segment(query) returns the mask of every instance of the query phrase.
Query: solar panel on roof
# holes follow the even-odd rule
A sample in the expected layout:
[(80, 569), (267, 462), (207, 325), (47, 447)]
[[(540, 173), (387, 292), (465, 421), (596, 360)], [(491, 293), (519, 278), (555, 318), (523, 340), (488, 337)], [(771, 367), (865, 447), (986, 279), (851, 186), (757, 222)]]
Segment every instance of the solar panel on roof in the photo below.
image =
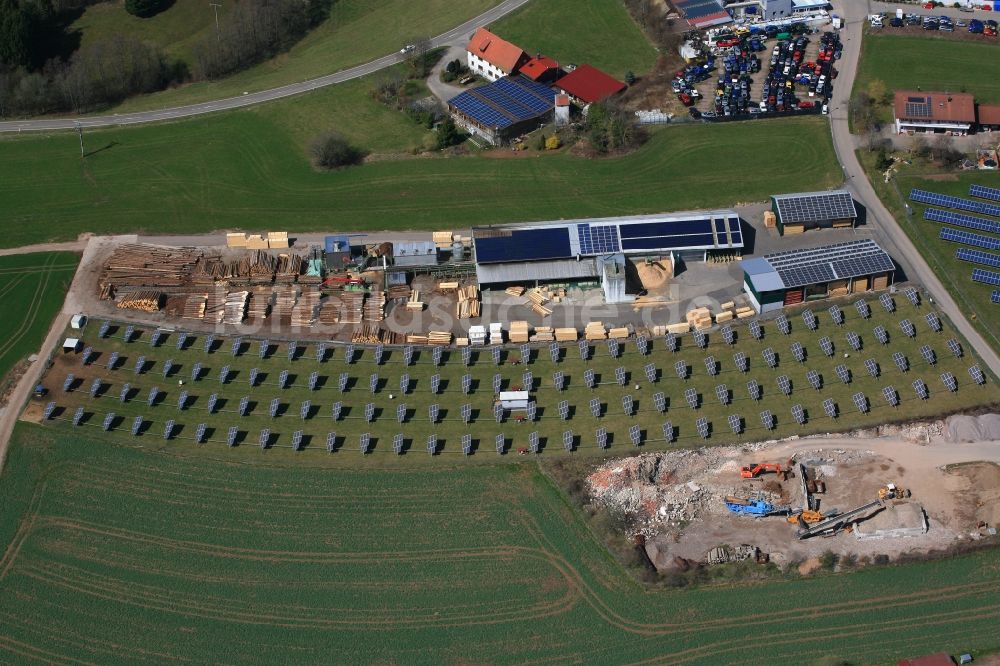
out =
[(845, 384), (849, 384), (851, 380), (851, 375), (849, 370), (846, 365), (841, 364), (841, 365), (836, 366), (835, 371), (839, 379)]
[(942, 329), (942, 325), (940, 319), (937, 314), (933, 312), (930, 312), (925, 315), (925, 319), (928, 325), (932, 331), (936, 332), (940, 332)]
[(111, 412), (105, 415), (102, 425), (103, 431), (108, 431), (111, 429), (116, 416), (115, 412)]
[(832, 341), (829, 337), (824, 337), (820, 339), (819, 343), (824, 354), (829, 357), (834, 354), (834, 347)]
[(946, 388), (951, 392), (956, 392), (958, 387), (956, 379), (953, 374), (949, 372), (941, 373), (941, 379)]
[(697, 391), (693, 388), (687, 388), (684, 393), (685, 399), (690, 408), (695, 409), (698, 407), (698, 396)]
[(818, 372), (814, 370), (809, 370), (807, 373), (807, 379), (812, 387), (817, 390), (820, 390), (822, 387), (822, 379)]
[(869, 305), (863, 300), (859, 300), (855, 302), (855, 306), (859, 314), (862, 318), (866, 319), (870, 317), (871, 311)]
[(796, 361), (800, 362), (804, 362), (806, 357), (804, 347), (797, 341), (792, 343), (791, 348), (792, 354)]
[(673, 333), (668, 333), (664, 338), (667, 351), (676, 352), (679, 347), (679, 340), (677, 336)]
[(804, 323), (807, 328), (811, 330), (815, 330), (817, 326), (817, 320), (815, 314), (810, 310), (806, 310), (802, 312), (802, 318)]
[(376, 406), (372, 403), (366, 403), (365, 408), (365, 418), (366, 422), (371, 423), (374, 419), (375, 412)]
[(708, 340), (707, 335), (700, 331), (695, 331), (693, 334), (694, 341), (698, 347), (704, 349), (707, 345)]
[(872, 330), (877, 339), (881, 344), (888, 344), (889, 340), (888, 333), (883, 326), (877, 326)]
[(773, 197), (779, 218), (783, 224), (799, 224), (803, 223), (843, 219), (854, 219), (857, 215), (855, 207), (850, 194), (843, 190), (803, 195), (781, 195)]
[(852, 399), (858, 410), (862, 413), (866, 413), (869, 409), (869, 405), (867, 397), (863, 393), (860, 392), (853, 394)]
[(976, 384), (980, 385), (985, 384), (986, 379), (985, 375), (981, 369), (978, 365), (973, 365), (968, 368), (968, 372), (970, 376)]
[(906, 336), (911, 338), (916, 335), (916, 331), (914, 326), (909, 319), (904, 319), (899, 322), (899, 326)]
[(905, 373), (908, 369), (908, 361), (906, 357), (900, 352), (894, 352), (892, 356), (894, 362), (898, 368), (898, 369)]
[(771, 348), (767, 348), (762, 351), (762, 355), (764, 359), (768, 366), (772, 368), (776, 367), (777, 363), (777, 358), (774, 352)]
[(986, 199), (994, 201), (1000, 201), (1000, 188), (994, 188), (976, 184), (970, 185), (969, 195), (974, 197)]
[(791, 394), (792, 390), (792, 385), (790, 380), (788, 376), (782, 375), (777, 378), (776, 381), (780, 391), (787, 396)]
[(596, 379), (594, 371), (591, 369), (587, 369), (584, 373), (584, 377), (585, 383), (587, 387), (593, 389), (595, 385)]
[(75, 410), (72, 422), (74, 426), (79, 426), (82, 420), (84, 413), (84, 407), (79, 407)]
[(724, 342), (729, 345), (733, 345), (736, 341), (736, 337), (735, 332), (731, 326), (727, 325), (721, 329), (721, 333), (723, 337)]
[(945, 227), (940, 230), (939, 234), (939, 238), (944, 241), (960, 243), (989, 250), (1000, 250), (1000, 239), (993, 237)]
[(837, 407), (834, 401), (828, 398), (822, 402), (822, 406), (826, 415), (831, 418), (836, 418), (837, 414)]
[(930, 364), (936, 364), (936, 357), (935, 353), (929, 345), (925, 345), (920, 348), (920, 352), (925, 361)]
[(370, 451), (371, 437), (369, 433), (362, 433), (359, 438), (359, 446), (360, 450), (363, 454), (367, 454)]
[(666, 412), (666, 400), (665, 396), (662, 392), (658, 392), (653, 394), (654, 405), (657, 411), (661, 413)]
[(554, 363), (558, 363), (560, 359), (561, 354), (559, 345), (556, 343), (550, 343), (549, 349), (550, 361)]
[(623, 395), (622, 398), (622, 403), (623, 411), (625, 415), (630, 416), (634, 414), (634, 400), (633, 396), (629, 395)]
[(696, 429), (698, 433), (703, 439), (707, 439), (710, 433), (709, 430), (709, 426), (708, 422), (706, 418), (698, 418), (696, 421)]
[(615, 375), (616, 381), (620, 386), (624, 386), (627, 380), (626, 370), (622, 367), (617, 367), (615, 370)]
[(643, 335), (639, 335), (636, 339), (636, 345), (638, 353), (642, 355), (647, 355), (649, 348), (649, 343), (647, 338)]
[(342, 413), (342, 402), (338, 401), (332, 404), (331, 411), (331, 416), (333, 421), (339, 421)]
[(472, 385), (472, 376), (469, 374), (464, 374), (462, 377), (462, 392), (467, 395), (470, 393)]
[(743, 352), (736, 352), (733, 357), (734, 362), (738, 369), (742, 372), (748, 372), (749, 368), (749, 357)]
[(838, 326), (843, 324), (844, 320), (844, 316), (842, 311), (839, 306), (834, 305), (827, 308), (833, 322)]
[(780, 332), (785, 335), (789, 334), (791, 330), (789, 321), (785, 315), (779, 315), (776, 320), (776, 324)]
[(726, 384), (720, 384), (715, 387), (715, 391), (717, 398), (722, 405), (728, 405), (730, 401), (730, 392)]
[(910, 193), (909, 198), (915, 202), (983, 214), (1000, 217), (1000, 205), (969, 200), (957, 197), (924, 191), (913, 188)]

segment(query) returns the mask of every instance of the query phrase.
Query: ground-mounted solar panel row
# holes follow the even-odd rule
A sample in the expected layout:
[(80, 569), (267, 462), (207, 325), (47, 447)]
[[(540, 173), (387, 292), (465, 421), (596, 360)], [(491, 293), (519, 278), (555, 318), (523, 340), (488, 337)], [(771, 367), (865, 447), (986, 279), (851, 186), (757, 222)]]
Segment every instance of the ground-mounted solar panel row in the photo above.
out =
[(994, 188), (976, 184), (970, 185), (969, 196), (985, 199), (993, 201), (1000, 201), (1000, 188)]
[(910, 193), (910, 200), (920, 203), (983, 214), (1000, 217), (1000, 204), (987, 203), (965, 199), (958, 197), (929, 192), (913, 188)]
[(967, 229), (991, 233), (1000, 233), (1000, 222), (995, 221), (954, 212), (930, 208), (924, 210), (924, 219), (931, 221), (944, 223)]

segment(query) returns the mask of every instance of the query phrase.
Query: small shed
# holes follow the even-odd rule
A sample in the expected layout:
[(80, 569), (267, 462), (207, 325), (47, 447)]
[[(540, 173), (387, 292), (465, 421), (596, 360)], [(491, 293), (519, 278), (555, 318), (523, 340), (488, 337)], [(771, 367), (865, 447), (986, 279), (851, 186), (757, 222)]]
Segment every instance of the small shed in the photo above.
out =
[(776, 217), (776, 226), (780, 235), (800, 233), (812, 228), (852, 228), (855, 224), (858, 214), (851, 194), (845, 189), (831, 191), (807, 192), (779, 195), (772, 195), (772, 210)]
[(79, 330), (83, 328), (86, 324), (87, 320), (86, 316), (82, 314), (76, 314), (71, 317), (70, 325), (72, 329)]
[(64, 341), (62, 347), (64, 353), (74, 352), (78, 351), (81, 346), (81, 341), (79, 338), (71, 337), (67, 337)]
[(501, 407), (506, 410), (526, 410), (530, 399), (528, 391), (502, 391), (498, 394)]
[(432, 266), (438, 263), (437, 247), (433, 241), (394, 241), (393, 246), (393, 261), (396, 266)]

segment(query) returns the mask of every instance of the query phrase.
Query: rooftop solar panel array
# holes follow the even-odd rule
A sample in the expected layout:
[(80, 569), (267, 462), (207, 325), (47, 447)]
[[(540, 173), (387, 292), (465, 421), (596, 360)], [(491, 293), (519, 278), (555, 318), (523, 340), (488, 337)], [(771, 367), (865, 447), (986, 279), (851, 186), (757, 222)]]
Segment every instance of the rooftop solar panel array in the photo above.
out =
[(618, 227), (614, 225), (593, 225), (585, 223), (578, 223), (576, 227), (580, 245), (581, 254), (611, 254), (619, 252), (621, 248)]
[(781, 224), (792, 224), (842, 219), (852, 219), (858, 216), (852, 197), (847, 191), (820, 192), (798, 195), (778, 195), (773, 197)]
[(1000, 217), (1000, 205), (973, 201), (957, 197), (929, 192), (917, 189), (912, 189), (909, 198), (915, 202), (983, 214)]
[(463, 92), (449, 100), (448, 104), (481, 125), (500, 129), (541, 116), (552, 109), (554, 105), (554, 97), (552, 92), (547, 86), (532, 81), (524, 76), (502, 78), (492, 83)]
[(894, 263), (887, 253), (870, 239), (864, 239), (817, 248), (800, 250), (791, 250), (763, 257), (779, 275), (786, 288), (791, 288), (887, 272), (894, 270)]
[(924, 212), (924, 219), (953, 225), (958, 227), (991, 233), (1000, 233), (1000, 222), (995, 221), (962, 214), (951, 211), (947, 211), (936, 209), (926, 209)]
[(1000, 250), (1000, 239), (992, 237), (954, 229), (948, 227), (940, 229), (939, 238), (945, 241), (960, 243), (990, 250)]
[(995, 188), (974, 184), (970, 186), (969, 195), (974, 197), (986, 199), (994, 201), (1000, 201), (1000, 188)]

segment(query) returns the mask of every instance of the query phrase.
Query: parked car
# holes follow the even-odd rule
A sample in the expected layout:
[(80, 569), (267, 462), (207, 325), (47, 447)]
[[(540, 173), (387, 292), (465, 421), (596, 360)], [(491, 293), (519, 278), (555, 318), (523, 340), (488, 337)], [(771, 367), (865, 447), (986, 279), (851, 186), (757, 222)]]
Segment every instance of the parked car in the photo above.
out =
[(690, 106), (689, 112), (690, 117), (697, 120), (702, 118), (702, 113), (696, 108)]
[(897, 28), (901, 27), (905, 24), (902, 19), (897, 17), (893, 17), (890, 21), (890, 26)]
[(821, 111), (823, 115), (828, 115), (829, 113), (829, 107), (828, 103), (823, 103)]
[(983, 33), (985, 25), (983, 22), (976, 19), (970, 19), (968, 26), (968, 32), (975, 34), (979, 34)]

